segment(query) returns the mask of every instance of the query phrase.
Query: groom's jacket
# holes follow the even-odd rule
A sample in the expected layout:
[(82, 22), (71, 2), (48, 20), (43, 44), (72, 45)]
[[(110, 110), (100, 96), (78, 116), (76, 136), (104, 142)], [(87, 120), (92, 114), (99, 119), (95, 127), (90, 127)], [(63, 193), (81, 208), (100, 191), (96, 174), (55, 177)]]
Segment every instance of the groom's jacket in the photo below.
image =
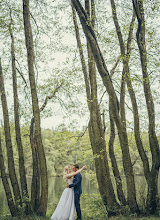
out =
[(70, 188), (74, 187), (74, 191), (75, 193), (80, 195), (81, 193), (82, 195), (82, 189), (81, 185), (82, 177), (80, 173), (78, 173), (78, 174), (74, 176), (73, 183), (74, 184), (70, 184), (69, 187)]

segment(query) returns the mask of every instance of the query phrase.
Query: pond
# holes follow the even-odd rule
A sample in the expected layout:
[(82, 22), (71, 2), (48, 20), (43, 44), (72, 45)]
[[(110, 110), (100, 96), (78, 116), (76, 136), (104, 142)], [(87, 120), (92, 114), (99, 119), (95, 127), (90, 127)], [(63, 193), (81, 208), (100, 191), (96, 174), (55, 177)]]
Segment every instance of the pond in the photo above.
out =
[[(49, 179), (49, 186), (48, 203), (47, 214), (50, 215), (52, 214), (55, 209), (58, 202), (63, 191), (66, 186), (66, 185), (62, 177), (52, 177), (50, 178)], [(147, 191), (146, 189), (147, 185), (144, 176), (135, 176), (135, 180), (137, 192), (137, 200), (141, 203), (143, 203), (146, 196)], [(90, 179), (85, 176), (83, 176), (82, 181), (82, 186), (83, 194), (96, 194), (98, 193), (98, 189), (97, 188)], [(3, 186), (2, 180), (0, 177), (0, 216), (5, 215), (10, 213), (9, 211), (7, 202)], [(27, 178), (28, 184), (28, 186), (31, 186), (31, 178)], [(81, 201), (82, 207), (84, 203), (85, 205), (85, 200), (82, 196)], [(160, 177), (159, 179), (158, 190), (160, 195)], [(125, 189), (125, 184), (123, 184), (124, 186)], [(30, 193), (30, 189), (29, 187), (29, 191)], [(121, 179), (124, 180), (124, 178)]]

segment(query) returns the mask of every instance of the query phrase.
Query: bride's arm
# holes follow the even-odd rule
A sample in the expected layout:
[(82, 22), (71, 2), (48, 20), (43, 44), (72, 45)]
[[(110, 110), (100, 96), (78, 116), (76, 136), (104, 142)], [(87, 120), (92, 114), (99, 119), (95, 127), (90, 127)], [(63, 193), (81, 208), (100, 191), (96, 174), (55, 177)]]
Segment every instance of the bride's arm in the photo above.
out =
[(81, 172), (81, 171), (86, 169), (88, 167), (84, 166), (83, 167), (75, 172), (72, 173), (67, 175), (68, 178), (69, 176), (69, 178), (76, 175)]

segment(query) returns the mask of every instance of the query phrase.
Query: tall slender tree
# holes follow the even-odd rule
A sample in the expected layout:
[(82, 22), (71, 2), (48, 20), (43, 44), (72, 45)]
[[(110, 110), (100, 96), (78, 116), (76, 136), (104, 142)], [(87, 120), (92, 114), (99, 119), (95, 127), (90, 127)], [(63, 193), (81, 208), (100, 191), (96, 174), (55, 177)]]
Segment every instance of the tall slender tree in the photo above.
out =
[(12, 216), (16, 216), (17, 212), (17, 209), (14, 203), (14, 202), (11, 191), (7, 177), (5, 170), (4, 160), (3, 155), (1, 141), (1, 132), (0, 135), (0, 168), (2, 180), (6, 195), (9, 208), (12, 215)]
[(139, 209), (136, 200), (135, 185), (134, 180), (133, 169), (129, 152), (128, 141), (128, 139), (126, 129), (124, 129), (123, 123), (119, 115), (119, 106), (117, 97), (107, 68), (102, 54), (99, 47), (92, 25), (88, 25), (88, 17), (80, 2), (77, 0), (72, 0), (72, 2), (78, 13), (83, 29), (84, 32), (92, 50), (96, 64), (97, 64), (97, 68), (102, 78), (104, 85), (106, 88), (107, 92), (108, 92), (111, 105), (111, 110), (113, 114), (114, 120), (116, 124), (118, 131), (121, 148), (122, 149), (123, 161), (124, 170), (126, 178), (127, 186), (127, 201), (129, 205), (132, 212), (139, 212)]
[(141, 65), (143, 78), (143, 84), (144, 92), (146, 103), (148, 113), (149, 125), (149, 140), (150, 148), (152, 156), (152, 165), (150, 173), (147, 169), (146, 175), (149, 175), (148, 182), (149, 188), (148, 186), (148, 191), (146, 208), (147, 212), (154, 213), (158, 206), (158, 177), (160, 165), (160, 154), (158, 141), (157, 136), (155, 130), (155, 110), (150, 83), (150, 77), (148, 73), (147, 64), (148, 63), (147, 58), (147, 53), (145, 39), (145, 15), (143, 3), (143, 0), (136, 0), (138, 1), (133, 0), (133, 5), (136, 15), (138, 23), (137, 33), (136, 34), (137, 42), (139, 49)]
[(24, 202), (26, 206), (26, 213), (28, 213), (30, 204), (29, 203), (29, 197), (27, 185), (26, 174), (24, 162), (23, 146), (22, 145), (21, 134), (19, 116), (19, 104), (17, 86), (17, 77), (16, 70), (15, 55), (14, 36), (13, 37), (12, 24), (13, 23), (12, 16), (12, 12), (10, 7), (10, 16), (11, 22), (9, 26), (9, 31), (11, 39), (11, 48), (12, 66), (12, 72), (13, 86), (13, 90), (14, 108), (14, 114), (15, 124), (16, 140), (18, 148), (19, 160), (19, 170), (21, 187), (22, 197), (22, 202)]
[(29, 77), (31, 92), (32, 99), (33, 113), (35, 124), (35, 137), (37, 145), (39, 161), (40, 161), (40, 166), (41, 186), (41, 197), (39, 207), (37, 212), (41, 215), (45, 215), (47, 210), (48, 192), (48, 183), (47, 170), (46, 161), (43, 144), (42, 141), (41, 133), (40, 118), (40, 112), (38, 102), (38, 98), (37, 94), (35, 77), (34, 66), (34, 50), (33, 41), (32, 30), (31, 26), (30, 17), (29, 0), (23, 0), (23, 16), (24, 24), (25, 38), (27, 53)]
[[(150, 182), (151, 176), (151, 175), (149, 167), (149, 161), (145, 151), (144, 148), (141, 138), (140, 133), (139, 118), (139, 114), (137, 102), (134, 90), (132, 84), (129, 68), (129, 60), (131, 52), (131, 44), (133, 28), (133, 23), (135, 19), (135, 10), (133, 13), (133, 22), (130, 24), (132, 25), (130, 30), (127, 44), (126, 49), (122, 36), (122, 32), (121, 32), (119, 24), (114, 0), (111, 0), (112, 12), (117, 34), (119, 40), (119, 44), (121, 49), (121, 55), (123, 58), (123, 66), (125, 74), (125, 77), (127, 84), (128, 91), (131, 99), (133, 112), (134, 118), (134, 131), (137, 148), (140, 156), (143, 163), (144, 173), (148, 185), (148, 189), (150, 192), (151, 184), (151, 180)], [(149, 211), (149, 209), (147, 208), (145, 209)], [(155, 205), (154, 203), (154, 207), (156, 207)]]
[(20, 190), (17, 177), (16, 175), (14, 159), (13, 154), (13, 150), (11, 138), (10, 129), (9, 118), (7, 102), (6, 97), (4, 83), (2, 68), (1, 61), (0, 59), (0, 88), (2, 107), (3, 112), (4, 126), (5, 138), (7, 153), (8, 161), (8, 165), (9, 175), (11, 182), (14, 194), (15, 201), (16, 203), (17, 208), (20, 203), (21, 206), (21, 197)]
[[(97, 39), (93, 26), (88, 22), (89, 18), (86, 12), (79, 1), (80, 0), (72, 0), (72, 3), (76, 9), (79, 16), (80, 20), (83, 30), (90, 45), (97, 67), (107, 91), (109, 95), (110, 103), (110, 111), (113, 115), (113, 119), (117, 127), (123, 158), (123, 165), (127, 183), (127, 201), (131, 210), (131, 211), (139, 213), (139, 209), (136, 200), (136, 195), (133, 170), (130, 156), (129, 151), (127, 132), (126, 127), (125, 104), (125, 84), (127, 84), (128, 91), (130, 96), (133, 111), (134, 119), (134, 130), (136, 143), (138, 151), (143, 163), (145, 177), (147, 181), (148, 187), (148, 193), (146, 205), (146, 211), (153, 214), (156, 210), (158, 204), (157, 195), (157, 184), (159, 168), (159, 147), (157, 138), (155, 130), (155, 115), (154, 104), (151, 91), (150, 84), (150, 80), (149, 75), (147, 71), (147, 53), (145, 43), (145, 21), (144, 16), (143, 1), (139, 0), (137, 1), (133, 1), (134, 10), (132, 20), (130, 26), (128, 38), (126, 46), (125, 45), (122, 34), (118, 19), (116, 10), (115, 1), (111, 0), (112, 15), (118, 37), (122, 60), (123, 66), (121, 89), (120, 101), (120, 105), (116, 103), (118, 103), (115, 91), (104, 60), (103, 56), (101, 52), (98, 44)], [(133, 30), (135, 18), (135, 11), (138, 22), (137, 37), (138, 48), (139, 46), (141, 64), (143, 75), (143, 81), (144, 93), (146, 100), (146, 104), (148, 112), (149, 124), (149, 140), (152, 157), (152, 167), (150, 172), (149, 164), (149, 160), (144, 149), (140, 134), (139, 119), (138, 107), (134, 90), (132, 84), (129, 67), (129, 60), (131, 52), (131, 44), (133, 36)], [(112, 130), (112, 135), (114, 129), (112, 121), (111, 120)], [(119, 113), (119, 107), (120, 109), (120, 116)], [(113, 143), (114, 134), (112, 139)], [(152, 177), (154, 179), (151, 181)]]
[[(94, 57), (89, 43), (87, 39), (88, 62), (88, 71), (87, 67), (81, 42), (74, 6), (72, 6), (74, 24), (75, 28), (77, 43), (79, 50), (84, 77), (86, 88), (87, 99), (88, 107), (90, 113), (89, 132), (90, 140), (94, 157), (95, 158), (96, 174), (98, 182), (99, 188), (100, 193), (104, 203), (108, 212), (108, 216), (117, 214), (117, 207), (119, 206), (115, 196), (110, 176), (108, 161), (106, 150), (106, 145), (104, 133), (105, 132), (103, 126), (101, 115), (100, 108), (98, 101), (97, 92), (97, 87), (96, 70)], [(88, 21), (87, 19), (88, 24), (92, 23), (93, 28), (95, 21), (95, 5), (93, 0), (91, 2), (87, 0), (85, 2), (85, 9), (88, 15)]]

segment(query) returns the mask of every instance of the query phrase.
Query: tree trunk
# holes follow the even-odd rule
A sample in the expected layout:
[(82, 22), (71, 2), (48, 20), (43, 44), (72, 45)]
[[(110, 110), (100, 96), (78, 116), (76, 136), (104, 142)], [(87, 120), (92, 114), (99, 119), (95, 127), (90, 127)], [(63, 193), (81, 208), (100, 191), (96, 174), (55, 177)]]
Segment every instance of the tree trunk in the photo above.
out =
[(31, 90), (33, 113), (35, 124), (35, 136), (37, 143), (38, 155), (40, 163), (41, 186), (41, 195), (40, 204), (37, 213), (40, 215), (45, 215), (47, 210), (48, 194), (48, 182), (47, 171), (46, 160), (43, 146), (42, 141), (41, 133), (40, 120), (40, 113), (38, 103), (38, 99), (37, 95), (35, 78), (34, 67), (34, 56), (33, 39), (31, 26), (30, 21), (29, 0), (23, 0), (23, 15), (24, 23), (25, 37), (27, 52), (28, 65), (29, 75), (30, 84)]
[(39, 161), (37, 149), (37, 143), (34, 134), (34, 119), (33, 117), (31, 121), (30, 132), (30, 142), (32, 151), (33, 167), (32, 183), (31, 188), (31, 203), (32, 207), (35, 212), (37, 211), (40, 204), (40, 176)]
[[(114, 0), (110, 0), (111, 4), (112, 11), (112, 15), (116, 30), (119, 42), (122, 60), (123, 62), (123, 69), (122, 78), (121, 97), (122, 98), (121, 101), (120, 105), (121, 113), (121, 118), (123, 125), (124, 132), (127, 134), (126, 127), (125, 106), (124, 98), (125, 92), (125, 87), (126, 75), (128, 75), (127, 69), (126, 67), (128, 64), (130, 53), (126, 55), (125, 51), (125, 47), (124, 43), (123, 38), (119, 24), (117, 15), (116, 10), (116, 8)], [(136, 200), (136, 195), (134, 178), (133, 169), (131, 168), (129, 169), (132, 170), (132, 177), (133, 181), (132, 183), (133, 195), (130, 194), (128, 190), (128, 203), (131, 209), (132, 209), (132, 205), (134, 207), (133, 210), (134, 211), (139, 212), (138, 206)], [(128, 39), (127, 46), (128, 51), (126, 52), (130, 51), (130, 47), (132, 39), (133, 27), (134, 27), (135, 15), (133, 11), (133, 15), (130, 27), (129, 35)], [(132, 168), (132, 163), (130, 163), (130, 165)], [(127, 187), (129, 191), (128, 184), (127, 186)]]
[[(111, 161), (113, 172), (115, 178), (117, 191), (117, 195), (120, 202), (124, 207), (127, 204), (125, 196), (123, 190), (122, 182), (119, 171), (116, 159), (114, 152), (114, 148), (115, 132), (115, 125), (114, 120), (111, 109), (111, 103), (109, 99), (109, 109), (110, 127), (110, 131), (109, 148), (109, 154)], [(122, 73), (121, 94), (120, 92), (120, 107), (121, 119), (125, 128), (126, 125), (125, 112), (125, 87), (124, 70)], [(111, 79), (120, 60), (121, 56), (119, 56), (117, 60), (110, 73), (110, 75)]]
[(2, 180), (5, 191), (5, 192), (7, 199), (8, 204), (12, 217), (15, 217), (17, 213), (17, 210), (15, 205), (14, 202), (11, 191), (7, 177), (5, 172), (5, 168), (3, 156), (1, 142), (1, 133), (0, 135), (0, 168)]
[(106, 65), (99, 47), (97, 41), (92, 25), (88, 25), (88, 17), (79, 1), (77, 0), (72, 0), (72, 2), (78, 13), (83, 29), (84, 32), (92, 50), (97, 67), (107, 91), (108, 92), (111, 103), (111, 111), (113, 112), (114, 120), (116, 124), (118, 131), (119, 138), (122, 151), (123, 158), (123, 162), (124, 170), (126, 178), (127, 186), (127, 191), (128, 203), (130, 208), (132, 212), (136, 212), (138, 213), (139, 211), (136, 200), (135, 184), (134, 181), (133, 169), (129, 152), (128, 141), (127, 133), (124, 131), (121, 119), (120, 120), (119, 114), (117, 97), (112, 83)]
[(106, 150), (106, 146), (105, 141), (102, 136), (101, 139), (101, 143), (99, 137), (98, 138), (98, 142), (97, 139), (94, 135), (95, 135), (94, 131), (96, 131), (95, 128), (93, 132), (93, 130), (90, 122), (88, 127), (89, 131), (90, 140), (92, 148), (93, 153), (95, 160), (96, 174), (99, 187), (99, 189), (103, 202), (106, 207), (108, 213), (108, 217), (113, 216), (119, 214), (119, 205), (116, 200), (112, 184), (110, 177), (109, 167), (108, 164), (108, 160)]
[[(108, 161), (106, 150), (105, 134), (103, 129), (101, 115), (98, 103), (97, 96), (96, 72), (94, 64), (94, 59), (91, 53), (90, 48), (88, 48), (89, 68), (89, 72), (91, 88), (91, 101), (90, 122), (90, 127), (89, 132), (91, 144), (94, 156), (95, 156), (95, 161), (97, 178), (99, 183), (99, 188), (101, 192), (101, 195), (103, 195), (104, 203), (108, 206), (107, 210), (109, 215), (111, 215), (116, 214), (117, 210), (113, 211), (118, 207), (118, 202), (117, 204), (112, 184), (110, 176)], [(106, 180), (106, 184), (105, 182), (104, 180)]]
[(22, 195), (22, 202), (24, 202), (26, 206), (25, 209), (27, 215), (30, 210), (30, 205), (28, 201), (29, 201), (29, 197), (27, 185), (26, 174), (24, 162), (24, 158), (22, 142), (21, 137), (20, 125), (19, 118), (19, 105), (17, 87), (17, 82), (16, 69), (15, 56), (14, 41), (14, 37), (12, 32), (11, 27), (9, 28), (11, 39), (11, 47), (12, 65), (12, 73), (13, 83), (13, 87), (14, 109), (15, 127), (16, 136), (16, 140), (18, 149), (19, 159), (19, 171), (21, 187)]
[[(32, 185), (31, 188), (31, 204), (34, 211), (36, 212), (39, 206), (40, 202), (40, 163), (38, 155), (37, 141), (36, 140), (34, 129), (34, 118), (31, 119), (30, 132), (30, 142), (32, 151), (33, 167)], [(55, 88), (51, 95), (46, 97), (44, 102), (40, 109), (40, 112), (43, 111), (47, 104), (48, 100), (54, 98), (55, 95), (62, 86), (63, 84), (63, 82)]]
[(123, 190), (122, 183), (122, 182), (119, 171), (116, 159), (114, 152), (114, 145), (113, 147), (115, 136), (115, 129), (113, 117), (112, 113), (110, 109), (111, 102), (110, 104), (109, 102), (109, 108), (110, 124), (110, 131), (109, 148), (109, 155), (110, 157), (113, 170), (113, 172), (115, 179), (116, 183), (117, 193), (118, 198), (121, 203), (121, 204), (125, 206), (127, 204), (126, 201)]
[[(117, 210), (118, 204), (116, 200), (112, 184), (110, 176), (108, 161), (106, 150), (106, 146), (103, 127), (102, 126), (102, 121), (99, 107), (97, 97), (97, 92), (96, 71), (94, 62), (94, 58), (89, 44), (87, 42), (88, 52), (88, 57), (89, 63), (88, 61), (89, 76), (88, 74), (83, 53), (83, 49), (81, 43), (75, 12), (74, 7), (72, 7), (73, 11), (73, 18), (75, 27), (77, 43), (79, 49), (84, 77), (86, 86), (86, 90), (88, 107), (90, 112), (89, 133), (92, 148), (93, 154), (95, 158), (96, 174), (98, 182), (100, 194), (107, 209), (108, 213), (109, 216), (114, 215), (116, 214)], [(90, 12), (89, 5), (89, 1), (85, 1), (86, 9), (88, 11), (88, 15)], [(94, 7), (94, 1), (92, 1), (92, 18), (95, 12)], [(94, 26), (94, 22), (93, 18), (91, 21)], [(88, 22), (90, 22), (89, 19)]]
[(10, 131), (9, 119), (7, 103), (5, 92), (4, 83), (3, 74), (2, 70), (1, 61), (0, 62), (0, 87), (1, 99), (3, 112), (4, 124), (5, 138), (6, 146), (7, 150), (8, 164), (9, 175), (13, 189), (16, 205), (17, 207), (20, 203), (21, 205), (21, 198), (20, 191), (17, 178), (16, 175), (14, 161), (12, 145)]
[(152, 214), (155, 213), (156, 210), (158, 206), (158, 176), (160, 164), (160, 159), (159, 161), (160, 156), (158, 140), (156, 135), (155, 128), (155, 113), (154, 104), (152, 96), (152, 92), (151, 92), (149, 75), (147, 69), (147, 54), (145, 42), (145, 18), (144, 14), (143, 1), (141, 0), (132, 0), (134, 9), (137, 17), (138, 22), (138, 26), (136, 35), (137, 39), (137, 42), (139, 49), (141, 64), (143, 76), (143, 85), (146, 102), (146, 104), (148, 112), (149, 124), (149, 140), (152, 157), (152, 165), (150, 179), (150, 184), (148, 190), (147, 200), (146, 205), (146, 211)]

